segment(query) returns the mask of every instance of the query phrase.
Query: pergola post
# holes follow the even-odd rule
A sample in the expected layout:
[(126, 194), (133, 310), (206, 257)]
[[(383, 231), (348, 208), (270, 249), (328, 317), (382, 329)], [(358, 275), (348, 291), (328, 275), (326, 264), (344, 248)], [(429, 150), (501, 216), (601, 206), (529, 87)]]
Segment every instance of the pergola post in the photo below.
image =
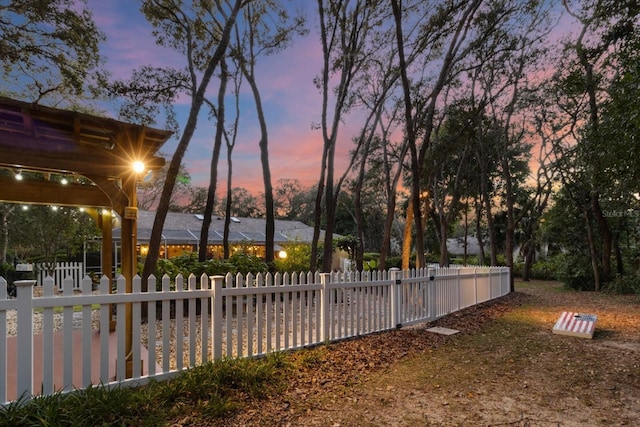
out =
[[(122, 188), (129, 201), (128, 206), (123, 206), (122, 211), (120, 215), (122, 219), (121, 229), (122, 273), (126, 282), (125, 293), (132, 293), (133, 289), (133, 279), (137, 273), (137, 208), (136, 185), (136, 175), (133, 173), (123, 179), (122, 184)], [(133, 345), (132, 340), (132, 303), (127, 303), (125, 310), (125, 329), (126, 333), (125, 342), (126, 364), (126, 378), (131, 377), (133, 365), (132, 354)]]

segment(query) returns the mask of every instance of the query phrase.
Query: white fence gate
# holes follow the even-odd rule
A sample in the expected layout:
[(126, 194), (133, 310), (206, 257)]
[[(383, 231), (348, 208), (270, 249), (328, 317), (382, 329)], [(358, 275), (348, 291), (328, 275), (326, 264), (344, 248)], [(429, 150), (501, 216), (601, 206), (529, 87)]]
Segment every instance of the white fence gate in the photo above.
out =
[(7, 297), (6, 281), (0, 277), (0, 402), (13, 401), (24, 393), (28, 396), (38, 393), (49, 394), (99, 383), (108, 385), (145, 383), (151, 379), (162, 380), (173, 376), (185, 369), (222, 357), (245, 357), (313, 345), (432, 320), (468, 306), (506, 295), (510, 289), (509, 268), (487, 268), (433, 269), (357, 273), (248, 275), (176, 278), (174, 283), (166, 276), (161, 279), (156, 291), (156, 278), (149, 278), (149, 292), (141, 292), (141, 278), (133, 278), (132, 293), (126, 293), (125, 279), (121, 276), (116, 281), (117, 291), (110, 294), (110, 279), (103, 275), (98, 292), (92, 292), (92, 282), (87, 276), (79, 283), (82, 293), (74, 292), (76, 284), (71, 278), (64, 279), (62, 295), (54, 293), (54, 279), (44, 279), (42, 296), (34, 297), (32, 288), (36, 281), (18, 281), (16, 299)]

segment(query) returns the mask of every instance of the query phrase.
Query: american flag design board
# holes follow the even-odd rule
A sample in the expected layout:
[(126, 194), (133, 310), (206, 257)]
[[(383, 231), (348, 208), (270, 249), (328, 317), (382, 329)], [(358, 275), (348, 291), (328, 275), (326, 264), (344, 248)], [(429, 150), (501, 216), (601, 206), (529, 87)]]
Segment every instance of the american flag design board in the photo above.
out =
[(584, 338), (592, 339), (595, 331), (595, 327), (597, 319), (597, 315), (572, 312), (562, 312), (562, 313), (553, 328), (552, 332), (556, 334), (566, 335)]

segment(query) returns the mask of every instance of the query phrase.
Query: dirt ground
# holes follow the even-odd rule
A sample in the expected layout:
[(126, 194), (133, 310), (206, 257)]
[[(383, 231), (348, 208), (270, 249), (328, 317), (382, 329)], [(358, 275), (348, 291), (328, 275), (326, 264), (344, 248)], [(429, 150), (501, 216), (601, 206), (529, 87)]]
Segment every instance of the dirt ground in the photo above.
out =
[[(300, 351), (293, 353), (300, 367), (283, 393), (265, 400), (249, 401), (233, 418), (216, 421), (216, 425), (233, 426), (609, 426), (640, 426), (640, 301), (639, 297), (565, 291), (560, 284), (546, 282), (517, 283), (516, 292), (498, 300), (452, 314), (435, 322)], [(573, 311), (598, 315), (596, 331), (592, 340), (553, 334), (552, 327), (562, 311)], [(435, 325), (461, 331), (455, 335), (445, 336), (426, 331)]]

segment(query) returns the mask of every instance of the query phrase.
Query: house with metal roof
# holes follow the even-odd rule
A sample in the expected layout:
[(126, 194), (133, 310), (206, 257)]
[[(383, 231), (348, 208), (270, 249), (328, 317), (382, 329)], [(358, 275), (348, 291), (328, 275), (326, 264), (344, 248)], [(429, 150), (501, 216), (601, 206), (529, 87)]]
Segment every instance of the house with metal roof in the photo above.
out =
[[(160, 251), (160, 258), (169, 258), (180, 255), (185, 252), (193, 252), (198, 251), (203, 215), (169, 212), (165, 220), (162, 235), (162, 243)], [(229, 243), (231, 252), (240, 251), (254, 255), (264, 257), (266, 237), (265, 232), (266, 218), (245, 218), (231, 217), (229, 233)], [(311, 243), (314, 229), (299, 221), (275, 220), (275, 229), (274, 242), (276, 252), (286, 247), (286, 245), (294, 242)], [(138, 211), (137, 230), (138, 252), (140, 256), (146, 256), (156, 212), (144, 211)], [(221, 216), (213, 216), (208, 235), (208, 250), (210, 258), (223, 258), (223, 239), (225, 218)], [(119, 242), (121, 237), (120, 229), (114, 229), (114, 241)]]
[[(481, 254), (480, 245), (478, 240), (476, 236), (467, 236), (466, 241), (463, 237), (447, 238), (447, 250), (450, 255), (455, 256), (463, 256), (464, 254), (477, 256)], [(465, 249), (465, 244), (466, 246), (466, 252)]]

